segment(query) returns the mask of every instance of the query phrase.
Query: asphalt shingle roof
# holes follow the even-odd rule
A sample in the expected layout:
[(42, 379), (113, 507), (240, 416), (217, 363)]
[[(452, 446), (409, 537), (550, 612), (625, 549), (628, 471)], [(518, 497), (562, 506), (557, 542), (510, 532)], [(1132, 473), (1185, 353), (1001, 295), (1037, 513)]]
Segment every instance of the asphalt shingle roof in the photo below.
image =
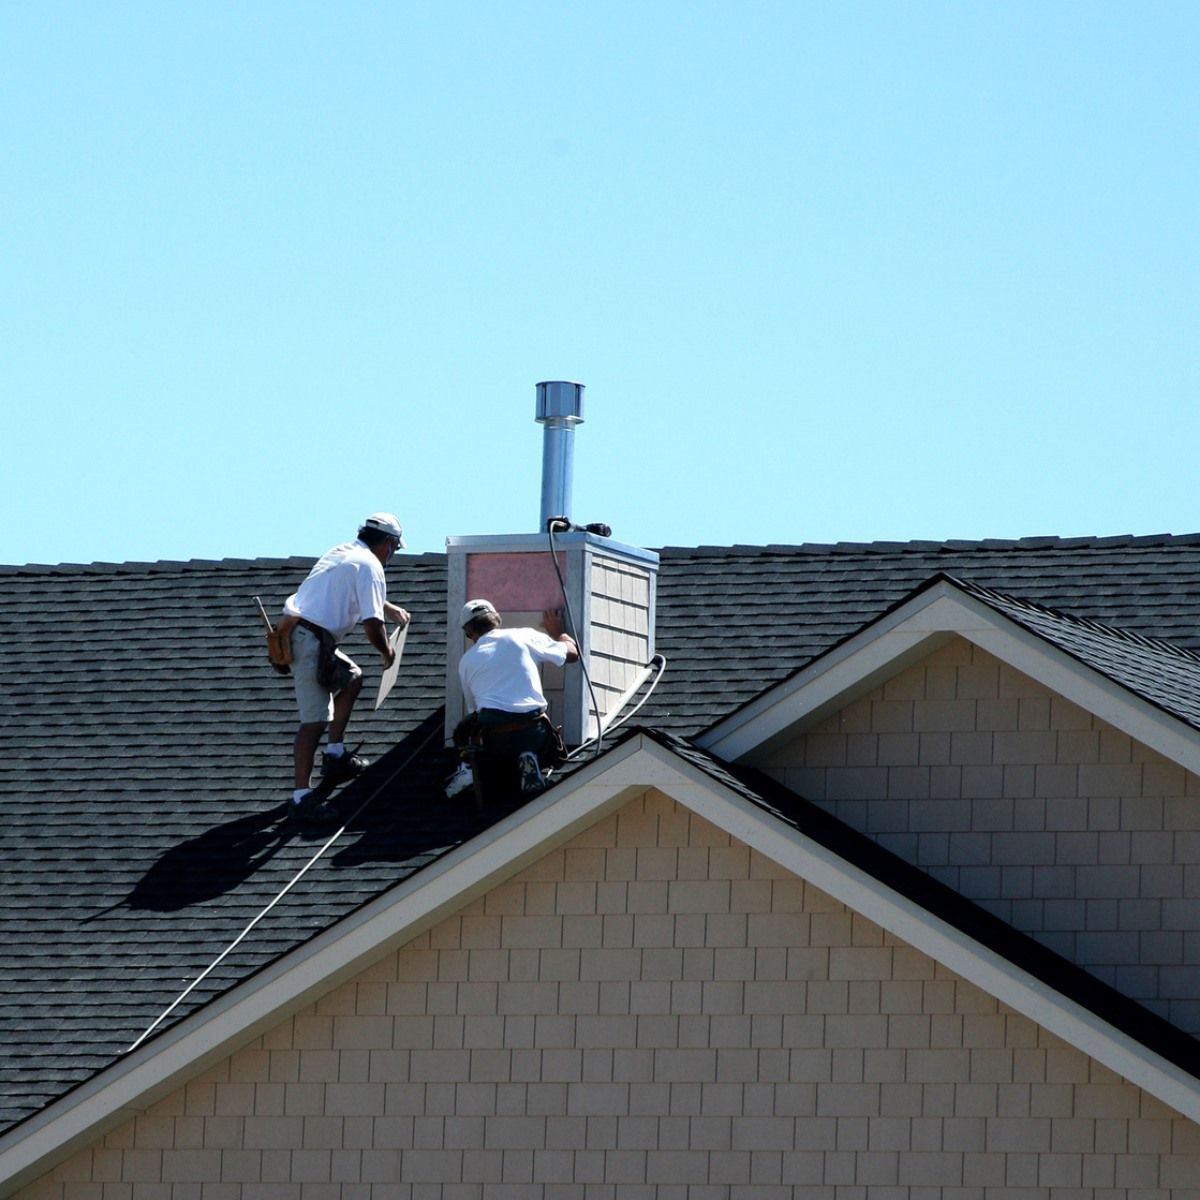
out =
[[(309, 558), (271, 560), (0, 568), (0, 643), (5, 650), (0, 722), (0, 1128), (23, 1119), (113, 1061), (293, 878), (322, 843), (283, 821), (295, 720), (290, 683), (267, 666), (254, 595), (274, 614), (311, 566)], [(858, 629), (938, 572), (1088, 621), (1200, 651), (1200, 536), (881, 545), (664, 549), (658, 587), (658, 648), (669, 660), (664, 679), (636, 720), (677, 739), (694, 734)], [(440, 786), (452, 764), (441, 743), (445, 658), (445, 557), (401, 556), (389, 569), (389, 595), (414, 614), (400, 682), (383, 710), (370, 711), (378, 659), (358, 634), (346, 647), (369, 671), (349, 735), (377, 765), (341, 793), (346, 812), (371, 799), (331, 850), (170, 1018), (175, 1021), (492, 823), (498, 814), (444, 798)]]
[[(321, 844), (284, 820), (295, 717), (290, 681), (275, 674), (265, 662), (261, 621), (250, 597), (257, 594), (274, 614), (312, 564), (297, 560), (0, 570), (0, 632), (7, 649), (0, 732), (0, 1040), (7, 1053), (0, 1075), (0, 1121), (19, 1120), (120, 1053), (287, 883)], [(430, 810), (426, 795), (442, 778), (437, 760), (434, 781), (411, 767), (391, 786), (388, 805), (372, 806), (355, 828), (175, 1015), (182, 1016), (480, 827), (472, 809)], [(364, 752), (383, 761), (345, 794), (350, 804), (428, 738), (440, 748), (444, 689), (444, 558), (406, 558), (392, 589), (415, 613), (405, 657), (403, 702), (372, 713), (366, 695), (350, 734), (365, 738)], [(350, 641), (364, 665), (376, 658), (364, 641)]]
[(1158, 537), (1078, 539), (1037, 538), (1008, 541), (801, 546), (665, 548), (661, 552), (656, 648), (669, 659), (664, 683), (639, 716), (640, 721), (686, 737), (723, 716), (853, 633), (935, 575), (943, 573), (1087, 620), (1200, 651), (1200, 535)]

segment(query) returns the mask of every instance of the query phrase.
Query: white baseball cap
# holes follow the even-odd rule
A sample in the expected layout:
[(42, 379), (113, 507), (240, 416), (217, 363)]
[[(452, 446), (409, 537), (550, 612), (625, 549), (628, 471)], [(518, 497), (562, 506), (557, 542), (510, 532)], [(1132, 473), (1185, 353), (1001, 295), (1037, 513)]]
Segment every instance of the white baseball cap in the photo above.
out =
[(489, 600), (480, 598), (468, 601), (461, 610), (460, 624), (464, 628), (475, 618), (488, 614), (498, 614), (496, 609)]
[(395, 539), (397, 543), (397, 548), (405, 548), (402, 528), (396, 516), (387, 512), (377, 512), (367, 517), (362, 523), (362, 527), (379, 531)]

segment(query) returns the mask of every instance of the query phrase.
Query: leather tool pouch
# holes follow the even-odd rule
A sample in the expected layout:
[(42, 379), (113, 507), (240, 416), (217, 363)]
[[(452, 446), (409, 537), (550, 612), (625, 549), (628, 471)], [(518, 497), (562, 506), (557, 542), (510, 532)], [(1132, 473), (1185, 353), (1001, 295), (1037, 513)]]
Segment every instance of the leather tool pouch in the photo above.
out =
[(323, 630), (320, 637), (320, 651), (316, 675), (319, 685), (335, 695), (348, 685), (352, 677), (352, 670), (350, 662), (344, 655), (340, 654), (332, 634)]
[(270, 629), (266, 635), (268, 656), (272, 665), (278, 669), (289, 667), (292, 661), (292, 656), (289, 631), (277, 629)]
[(562, 735), (562, 727), (553, 725), (548, 716), (543, 714), (542, 720), (546, 729), (546, 742), (540, 756), (540, 760), (543, 766), (558, 766), (568, 761), (568, 753)]
[(452, 737), (456, 749), (464, 750), (469, 746), (478, 742), (478, 735), (479, 725), (477, 713), (473, 712), (461, 719), (455, 727)]

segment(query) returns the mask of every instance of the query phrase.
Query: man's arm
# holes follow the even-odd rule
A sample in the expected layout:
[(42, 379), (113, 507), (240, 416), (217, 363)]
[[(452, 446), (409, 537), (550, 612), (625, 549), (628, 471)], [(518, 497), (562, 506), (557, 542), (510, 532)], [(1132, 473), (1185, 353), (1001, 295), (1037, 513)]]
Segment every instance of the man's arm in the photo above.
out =
[(547, 634), (554, 640), (567, 645), (567, 657), (565, 661), (569, 664), (578, 661), (580, 657), (577, 645), (574, 639), (565, 632), (562, 613), (558, 610), (545, 610), (542, 615), (542, 625)]
[(365, 618), (362, 623), (365, 634), (370, 642), (380, 653), (384, 661), (384, 665), (390, 667), (395, 659), (395, 654), (390, 645), (386, 633), (386, 629), (383, 621), (377, 618)]
[(464, 712), (468, 715), (476, 711), (477, 706), (464, 664), (464, 660), (460, 658), (458, 673), (464, 704)]
[(385, 600), (383, 606), (385, 617), (397, 625), (404, 626), (408, 624), (411, 618), (407, 610)]

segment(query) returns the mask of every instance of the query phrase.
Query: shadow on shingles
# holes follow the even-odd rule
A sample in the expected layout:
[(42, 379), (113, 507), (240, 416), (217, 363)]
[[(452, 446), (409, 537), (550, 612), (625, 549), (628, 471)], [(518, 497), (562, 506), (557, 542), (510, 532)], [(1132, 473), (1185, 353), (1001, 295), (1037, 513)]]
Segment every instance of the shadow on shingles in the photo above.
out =
[(409, 874), (486, 829), (523, 802), (515, 797), (500, 797), (480, 808), (470, 790), (448, 799), (443, 788), (459, 761), (456, 753), (444, 747), (441, 731), (444, 712), (440, 708), (338, 796), (337, 804), (348, 817), (347, 833), (355, 835), (353, 840), (337, 846), (329, 858), (334, 865), (345, 868), (372, 863), (392, 863), (407, 866)]
[(479, 811), (471, 798), (446, 799), (439, 789), (438, 793), (411, 797), (400, 794), (391, 798), (387, 807), (367, 811), (348, 827), (358, 838), (331, 856), (333, 865), (346, 868), (372, 863), (392, 863), (406, 867), (405, 875), (417, 870), (486, 830), (519, 805), (514, 803), (491, 805)]
[[(334, 793), (333, 802), (347, 821), (345, 838), (336, 841), (325, 858), (328, 865), (347, 869), (371, 863), (395, 863), (416, 871), (496, 822), (520, 803), (508, 797), (480, 808), (470, 793), (448, 801), (442, 787), (458, 759), (441, 744), (442, 710), (438, 709), (352, 783)], [(292, 841), (325, 840), (333, 830), (307, 827), (289, 819), (287, 804), (220, 825), (167, 849), (123, 899), (82, 919), (83, 924), (120, 909), (170, 913), (231, 893)]]
[(272, 809), (218, 826), (168, 849), (149, 869), (124, 899), (84, 919), (85, 923), (120, 908), (166, 912), (172, 912), (228, 893), (257, 871), (301, 831), (288, 818), (285, 804)]

